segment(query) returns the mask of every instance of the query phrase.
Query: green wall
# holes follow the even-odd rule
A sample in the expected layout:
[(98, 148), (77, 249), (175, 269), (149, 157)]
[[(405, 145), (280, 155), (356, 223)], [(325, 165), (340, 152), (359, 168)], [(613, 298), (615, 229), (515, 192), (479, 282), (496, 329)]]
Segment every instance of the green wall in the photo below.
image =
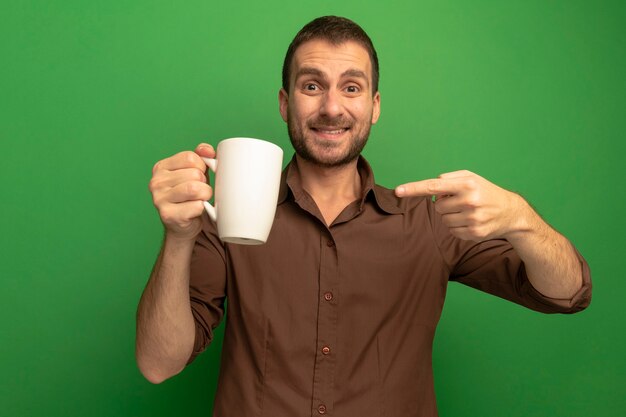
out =
[(544, 217), (573, 241), (590, 263), (594, 280), (594, 301), (589, 309), (575, 316), (545, 316), (453, 283), (435, 341), (434, 366), (440, 416), (616, 416), (626, 408), (626, 344), (623, 296), (626, 284), (620, 268), (624, 248), (624, 133), (626, 126), (626, 7), (619, 1), (348, 1), (285, 2), (223, 1), (21, 1), (0, 4), (0, 223), (0, 416), (144, 416), (209, 415), (216, 383), (221, 344), (219, 340), (184, 373), (156, 387), (141, 377), (134, 362), (134, 318), (136, 305), (159, 249), (162, 231), (147, 188), (153, 163), (176, 152), (236, 135), (271, 139), (291, 152), (277, 102), (281, 63), (288, 43), (301, 26), (320, 14), (340, 14), (358, 21), (373, 37), (381, 60), (382, 115), (365, 150), (381, 184), (392, 187), (403, 182), (432, 177), (449, 170), (469, 169), (526, 196)]

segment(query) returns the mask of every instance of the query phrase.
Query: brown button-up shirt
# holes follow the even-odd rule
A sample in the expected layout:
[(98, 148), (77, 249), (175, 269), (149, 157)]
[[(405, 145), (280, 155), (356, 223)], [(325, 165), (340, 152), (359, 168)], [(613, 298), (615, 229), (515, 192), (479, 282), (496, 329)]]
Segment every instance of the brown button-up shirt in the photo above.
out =
[(273, 416), (282, 417), (331, 415), (341, 417), (385, 416), (390, 417), (429, 417), (437, 415), (431, 360), (434, 334), (442, 309), (449, 280), (457, 281), (539, 311), (571, 313), (585, 308), (591, 300), (590, 270), (581, 256), (584, 286), (571, 300), (550, 299), (537, 292), (527, 280), (523, 263), (507, 241), (495, 240), (478, 243), (457, 239), (450, 234), (428, 198), (397, 198), (392, 190), (375, 185), (372, 172), (365, 159), (360, 159), (358, 167), (363, 186), (362, 197), (347, 206), (328, 228), (313, 199), (302, 187), (295, 158), (284, 171), (274, 224), (267, 243), (259, 246), (224, 244), (218, 239), (214, 225), (205, 217), (203, 231), (198, 237), (192, 258), (190, 292), (196, 327), (196, 345), (191, 360), (211, 342), (214, 329), (224, 316), (225, 302), (228, 298), (221, 368), (213, 415), (219, 417)]

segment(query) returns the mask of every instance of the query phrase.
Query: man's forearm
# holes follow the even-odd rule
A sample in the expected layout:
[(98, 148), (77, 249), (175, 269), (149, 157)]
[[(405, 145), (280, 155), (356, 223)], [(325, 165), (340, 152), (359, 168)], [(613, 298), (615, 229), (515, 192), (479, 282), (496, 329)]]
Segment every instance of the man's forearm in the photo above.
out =
[(534, 211), (526, 201), (520, 197), (520, 203), (519, 224), (515, 231), (508, 234), (506, 238), (512, 245), (524, 262), (528, 278), (535, 289), (545, 296), (557, 299), (571, 299), (582, 286), (582, 273), (580, 263), (573, 247), (569, 241), (543, 221), (539, 215)]
[(189, 299), (189, 265), (194, 242), (166, 238), (160, 254), (140, 301), (137, 314), (136, 357), (139, 368), (146, 378), (154, 383), (158, 383), (182, 371), (193, 350), (195, 335), (195, 327)]
[(567, 239), (546, 224), (521, 196), (504, 189), (469, 171), (464, 170), (442, 174), (437, 178), (402, 184), (396, 188), (396, 195), (401, 197), (437, 195), (435, 210), (442, 215), (442, 223), (450, 228), (450, 233), (459, 239), (478, 241), (504, 238), (510, 242), (524, 262), (529, 279), (535, 289), (547, 297), (558, 299), (571, 299), (582, 286), (582, 274), (581, 265), (574, 249)]

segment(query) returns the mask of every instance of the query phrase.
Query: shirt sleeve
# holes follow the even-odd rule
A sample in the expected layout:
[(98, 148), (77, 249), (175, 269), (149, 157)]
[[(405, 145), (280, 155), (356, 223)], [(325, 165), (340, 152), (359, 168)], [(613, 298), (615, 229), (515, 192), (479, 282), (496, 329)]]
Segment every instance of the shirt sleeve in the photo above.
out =
[(459, 239), (450, 234), (448, 229), (441, 221), (441, 216), (435, 212), (433, 205), (429, 202), (429, 213), (434, 234), (441, 253), (450, 271), (449, 279), (469, 286), (540, 312), (547, 313), (573, 313), (583, 310), (591, 303), (591, 279), (589, 265), (575, 248), (576, 255), (581, 266), (583, 285), (571, 299), (557, 299), (545, 296), (533, 287), (527, 276), (524, 264), (510, 243), (503, 239), (490, 240), (478, 243)]
[(226, 268), (224, 247), (219, 239), (214, 223), (210, 221), (205, 213), (202, 218), (203, 224), (202, 230), (197, 237), (193, 251), (190, 267), (190, 301), (195, 324), (195, 340), (193, 352), (188, 361), (190, 363), (212, 342), (214, 335), (214, 330), (220, 323), (224, 315), (224, 304), (226, 296)]

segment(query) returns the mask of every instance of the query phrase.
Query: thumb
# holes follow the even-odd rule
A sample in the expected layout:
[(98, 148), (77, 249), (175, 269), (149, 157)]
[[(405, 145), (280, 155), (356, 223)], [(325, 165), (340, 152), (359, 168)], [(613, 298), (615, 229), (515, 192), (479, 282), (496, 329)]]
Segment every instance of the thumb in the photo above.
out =
[(216, 154), (215, 150), (214, 149), (210, 144), (202, 143), (196, 147), (195, 152), (197, 154), (202, 157), (209, 158), (215, 158)]

